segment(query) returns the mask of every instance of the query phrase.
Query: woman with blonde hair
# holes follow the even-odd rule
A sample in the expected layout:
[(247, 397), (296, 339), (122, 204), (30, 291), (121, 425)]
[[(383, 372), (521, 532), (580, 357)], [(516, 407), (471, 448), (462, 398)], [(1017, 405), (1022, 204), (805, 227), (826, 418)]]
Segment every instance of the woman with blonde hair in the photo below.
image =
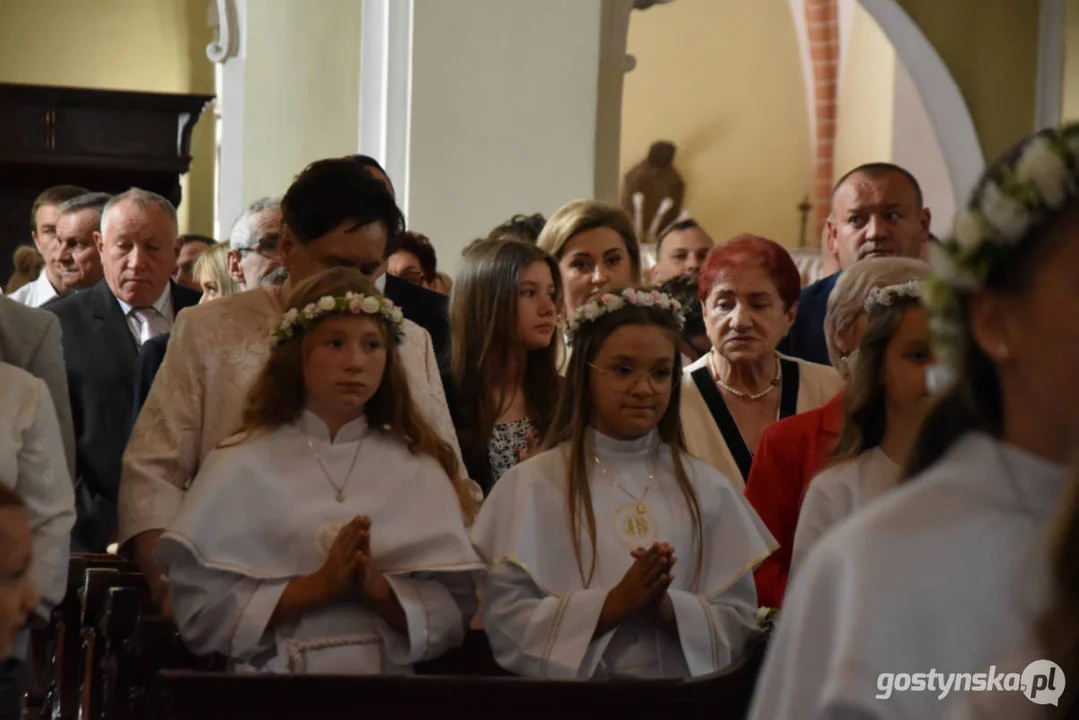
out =
[(358, 270), (332, 269), (309, 278), (291, 290), (282, 320), (272, 335), (270, 356), (247, 397), (242, 431), (207, 456), (180, 513), (157, 543), (156, 558), (168, 580), (175, 615), (185, 644), (198, 654), (222, 653), (237, 670), (302, 673), (409, 674), (414, 663), (434, 658), (461, 643), (476, 606), (473, 573), (482, 568), (467, 537), (465, 522), (474, 510), (453, 449), (435, 433), (414, 405), (397, 346), (404, 339), (403, 314)]
[(200, 304), (239, 292), (241, 288), (231, 276), (228, 266), (228, 258), (229, 247), (227, 243), (217, 243), (210, 250), (201, 254), (195, 261), (193, 272), (193, 276), (202, 292)]
[(596, 200), (577, 200), (564, 205), (547, 220), (536, 244), (556, 259), (561, 274), (564, 294), (562, 315), (567, 318), (580, 307), (609, 289), (634, 286), (639, 282), (641, 257), (638, 241), (630, 218), (621, 208)]

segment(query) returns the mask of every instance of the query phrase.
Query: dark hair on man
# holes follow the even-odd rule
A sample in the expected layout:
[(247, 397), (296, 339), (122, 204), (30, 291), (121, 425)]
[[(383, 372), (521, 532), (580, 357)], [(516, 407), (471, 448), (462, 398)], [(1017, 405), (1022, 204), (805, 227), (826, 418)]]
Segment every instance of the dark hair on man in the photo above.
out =
[(707, 334), (704, 321), (702, 304), (699, 298), (699, 275), (695, 272), (690, 272), (669, 279), (659, 286), (659, 291), (670, 296), (682, 305), (681, 313), (686, 320), (682, 331), (684, 337)]
[(540, 212), (530, 215), (516, 214), (506, 221), (492, 229), (486, 239), (491, 240), (516, 240), (535, 244), (546, 223), (546, 219)]
[(884, 162), (874, 162), (861, 165), (851, 170), (842, 176), (833, 187), (832, 196), (833, 201), (836, 193), (850, 178), (856, 175), (863, 175), (872, 179), (877, 178), (889, 173), (896, 173), (904, 177), (910, 184), (914, 190), (918, 209), (924, 208), (924, 200), (921, 188), (915, 177), (907, 170), (895, 164)]
[(386, 171), (376, 159), (370, 156), (362, 154), (354, 154), (346, 157), (350, 160), (356, 163), (367, 171), (373, 170), (377, 170), (381, 175), (385, 177), (391, 188), (394, 187), (392, 181)]
[(431, 283), (437, 272), (437, 257), (436, 252), (427, 236), (417, 233), (405, 231), (399, 235), (397, 250), (411, 253), (418, 259), (423, 273), (423, 280)]
[(65, 215), (80, 212), (84, 210), (95, 210), (100, 216), (103, 212), (104, 208), (111, 199), (111, 195), (107, 193), (93, 192), (88, 192), (59, 204), (58, 210), (61, 215)]
[(677, 231), (683, 231), (695, 228), (700, 228), (699, 224), (692, 218), (689, 218), (673, 223), (661, 232), (656, 241), (656, 258), (660, 257), (663, 240), (671, 233)]
[(386, 258), (397, 249), (397, 236), (404, 231), (404, 218), (385, 186), (360, 164), (350, 158), (336, 158), (317, 161), (306, 167), (296, 178), (288, 189), (281, 202), (283, 222), (301, 243), (308, 244), (324, 236), (346, 222), (352, 229), (378, 222), (385, 224), (387, 234)]
[(32, 232), (36, 233), (38, 230), (36, 216), (37, 211), (43, 206), (52, 205), (58, 206), (69, 200), (88, 193), (87, 189), (72, 185), (57, 185), (49, 188), (41, 192), (35, 199), (31, 208), (30, 225)]
[(200, 242), (212, 247), (216, 245), (216, 240), (210, 237), (198, 234), (188, 233), (180, 236), (184, 245), (192, 243)]

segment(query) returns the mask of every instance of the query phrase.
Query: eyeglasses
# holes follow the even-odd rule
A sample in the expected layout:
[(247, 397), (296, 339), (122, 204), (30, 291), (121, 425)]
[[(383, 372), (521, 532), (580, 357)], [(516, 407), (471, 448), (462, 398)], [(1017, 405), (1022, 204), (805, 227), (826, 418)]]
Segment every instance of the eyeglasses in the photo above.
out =
[(237, 251), (243, 256), (248, 253), (254, 252), (267, 259), (277, 259), (278, 255), (278, 242), (279, 238), (275, 236), (259, 239), (255, 244), (246, 247), (238, 248)]
[(589, 367), (611, 378), (612, 382), (618, 390), (627, 391), (635, 387), (642, 380), (647, 382), (653, 391), (661, 391), (670, 388), (673, 382), (674, 374), (673, 368), (661, 368), (650, 370), (636, 370), (624, 365), (620, 365), (604, 368), (588, 363)]

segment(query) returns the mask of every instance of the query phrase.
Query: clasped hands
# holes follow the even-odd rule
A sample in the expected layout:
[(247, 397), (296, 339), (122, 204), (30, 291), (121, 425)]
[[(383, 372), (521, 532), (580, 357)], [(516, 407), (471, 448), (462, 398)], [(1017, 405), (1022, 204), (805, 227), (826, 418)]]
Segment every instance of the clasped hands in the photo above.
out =
[(677, 561), (674, 548), (667, 543), (657, 542), (648, 548), (639, 548), (631, 552), (634, 562), (619, 583), (609, 592), (602, 615), (608, 624), (615, 625), (635, 613), (643, 611), (650, 620), (661, 627), (670, 626), (674, 620), (674, 614), (668, 590), (673, 578), (671, 571)]
[(349, 597), (378, 604), (388, 601), (393, 595), (392, 590), (384, 575), (376, 570), (372, 561), (370, 549), (371, 519), (366, 516), (357, 516), (339, 531), (331, 547), (327, 559), (315, 575), (327, 599), (335, 600)]

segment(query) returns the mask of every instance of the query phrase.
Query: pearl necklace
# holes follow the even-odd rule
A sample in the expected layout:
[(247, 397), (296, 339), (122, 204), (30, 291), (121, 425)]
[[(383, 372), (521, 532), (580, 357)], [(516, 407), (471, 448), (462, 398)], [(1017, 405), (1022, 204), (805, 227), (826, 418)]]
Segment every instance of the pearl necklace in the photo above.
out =
[(775, 376), (768, 386), (763, 390), (756, 393), (747, 393), (732, 387), (722, 381), (718, 368), (715, 362), (715, 354), (713, 350), (708, 356), (707, 364), (717, 385), (734, 396), (753, 401), (761, 399), (779, 386), (782, 380), (782, 369), (779, 356), (776, 354), (776, 372)]

